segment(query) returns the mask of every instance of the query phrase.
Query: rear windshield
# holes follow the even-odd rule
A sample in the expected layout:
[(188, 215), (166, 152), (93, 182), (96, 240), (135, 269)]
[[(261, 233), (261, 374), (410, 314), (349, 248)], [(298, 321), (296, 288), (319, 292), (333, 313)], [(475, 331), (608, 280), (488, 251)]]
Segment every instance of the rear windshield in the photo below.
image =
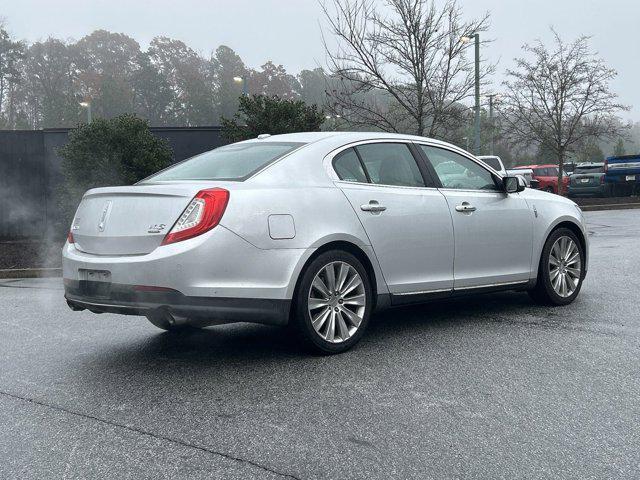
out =
[(573, 173), (576, 174), (583, 173), (581, 174), (590, 173), (604, 173), (604, 165), (596, 165), (594, 166), (590, 166), (576, 167), (576, 168)]
[(501, 171), (501, 166), (500, 161), (498, 158), (494, 157), (486, 157), (481, 159), (482, 163), (483, 162), (490, 167), (497, 171)]
[(285, 142), (252, 142), (227, 145), (201, 154), (179, 163), (143, 180), (142, 183), (147, 182), (187, 180), (220, 180), (241, 181), (246, 179), (270, 163), (303, 145), (303, 143)]

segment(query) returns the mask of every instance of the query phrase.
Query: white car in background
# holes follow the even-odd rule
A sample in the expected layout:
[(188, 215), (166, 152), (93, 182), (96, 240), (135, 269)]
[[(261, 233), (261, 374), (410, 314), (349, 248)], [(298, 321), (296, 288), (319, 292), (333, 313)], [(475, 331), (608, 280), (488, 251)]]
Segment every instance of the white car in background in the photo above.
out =
[(323, 353), (342, 352), (358, 342), (364, 333), (374, 310), (460, 295), (503, 290), (527, 290), (538, 303), (565, 306), (577, 297), (587, 270), (588, 244), (583, 216), (576, 204), (562, 197), (526, 188), (521, 178), (507, 176), (453, 145), (423, 137), (378, 133), (320, 132), (269, 136), (221, 147), (186, 160), (133, 185), (91, 189), (85, 194), (77, 210), (63, 252), (63, 271), (66, 300), (72, 309), (146, 316), (154, 325), (166, 330), (242, 321), (279, 325), (292, 324), (309, 346)]
[(511, 176), (520, 176), (524, 178), (525, 182), (528, 187), (537, 188), (538, 182), (533, 179), (533, 169), (521, 169), (507, 170), (499, 156), (491, 155), (482, 155), (477, 157), (477, 158), (496, 171), (504, 176), (508, 175)]

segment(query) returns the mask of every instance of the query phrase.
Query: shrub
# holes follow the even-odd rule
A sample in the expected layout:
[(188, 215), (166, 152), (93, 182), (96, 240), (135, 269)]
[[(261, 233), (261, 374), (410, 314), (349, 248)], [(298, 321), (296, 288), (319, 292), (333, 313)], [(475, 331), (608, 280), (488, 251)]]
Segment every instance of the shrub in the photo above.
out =
[(59, 202), (62, 212), (62, 220), (67, 227), (80, 200), (85, 191), (91, 188), (116, 185), (130, 185), (169, 165), (172, 160), (172, 151), (167, 142), (154, 136), (151, 132), (147, 121), (130, 114), (126, 114), (110, 119), (97, 119), (89, 124), (82, 124), (70, 132), (68, 143), (59, 149), (58, 153), (62, 158), (62, 170), (65, 184), (59, 193)]
[(239, 112), (231, 119), (222, 118), (222, 135), (228, 140), (233, 142), (256, 137), (260, 134), (279, 134), (310, 131), (319, 131), (321, 126), (325, 119), (323, 111), (315, 105), (307, 106), (304, 101), (281, 99), (276, 96), (253, 95), (240, 97)]

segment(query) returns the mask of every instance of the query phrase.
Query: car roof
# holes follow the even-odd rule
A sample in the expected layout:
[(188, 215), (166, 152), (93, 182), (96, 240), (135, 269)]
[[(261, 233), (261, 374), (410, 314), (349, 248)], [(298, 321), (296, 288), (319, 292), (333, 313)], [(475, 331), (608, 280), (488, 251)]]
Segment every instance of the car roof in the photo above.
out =
[(326, 141), (330, 143), (337, 141), (344, 144), (361, 141), (387, 138), (392, 139), (400, 139), (408, 141), (426, 142), (451, 147), (458, 149), (460, 148), (449, 143), (431, 138), (412, 135), (408, 135), (395, 133), (369, 131), (367, 132), (341, 131), (325, 131), (321, 132), (303, 132), (263, 136), (253, 139), (246, 140), (246, 142), (252, 142), (256, 141), (265, 142), (291, 142), (312, 143)]
[(581, 162), (583, 163), (579, 163), (575, 166), (578, 168), (579, 166), (580, 168), (587, 167), (599, 167), (604, 166), (604, 162)]
[(533, 164), (531, 165), (522, 165), (514, 167), (514, 169), (528, 168), (532, 169), (533, 168), (541, 168), (558, 167), (558, 165), (550, 164)]

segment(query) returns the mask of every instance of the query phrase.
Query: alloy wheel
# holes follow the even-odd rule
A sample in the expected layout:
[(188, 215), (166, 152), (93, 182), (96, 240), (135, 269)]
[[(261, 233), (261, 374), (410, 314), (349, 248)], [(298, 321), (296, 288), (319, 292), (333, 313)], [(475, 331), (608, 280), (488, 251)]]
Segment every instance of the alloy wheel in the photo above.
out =
[(344, 261), (334, 261), (324, 266), (315, 276), (312, 282), (308, 296), (308, 309), (312, 325), (317, 334), (326, 341), (333, 343), (341, 343), (352, 337), (358, 329), (364, 317), (366, 306), (366, 295), (364, 283), (360, 275), (354, 267)]
[(564, 298), (570, 297), (577, 289), (581, 280), (581, 260), (580, 251), (574, 240), (567, 236), (560, 236), (554, 243), (550, 251), (548, 265), (550, 282), (555, 292), (560, 296)]

